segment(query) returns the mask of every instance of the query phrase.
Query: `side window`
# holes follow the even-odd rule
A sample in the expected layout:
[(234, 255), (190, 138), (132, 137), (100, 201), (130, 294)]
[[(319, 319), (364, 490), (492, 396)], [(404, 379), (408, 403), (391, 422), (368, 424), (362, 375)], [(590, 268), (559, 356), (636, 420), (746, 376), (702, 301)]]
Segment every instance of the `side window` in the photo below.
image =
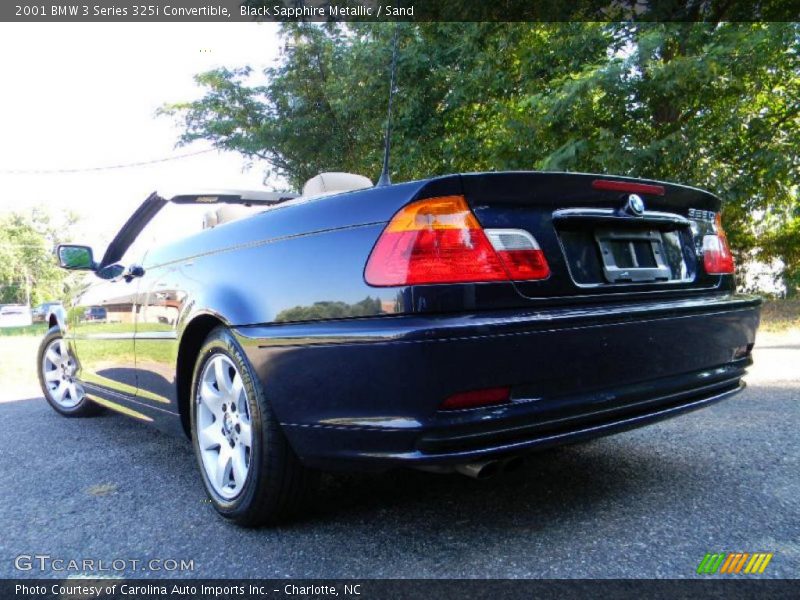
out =
[(147, 251), (149, 249), (142, 236), (146, 231), (145, 229), (137, 238), (125, 253), (119, 262), (126, 267), (135, 264), (140, 265), (144, 259)]
[(198, 233), (204, 230), (263, 211), (263, 206), (250, 206), (235, 204), (209, 203), (207, 204), (167, 204), (146, 226), (123, 255), (120, 263), (126, 267), (135, 264), (142, 265), (148, 252), (154, 247), (164, 245)]
[(193, 205), (167, 204), (147, 225), (137, 237), (125, 253), (120, 262), (126, 266), (133, 264), (142, 264), (149, 250), (156, 246), (170, 243), (200, 232), (204, 229), (204, 215), (209, 211), (213, 211), (219, 204), (205, 205)]

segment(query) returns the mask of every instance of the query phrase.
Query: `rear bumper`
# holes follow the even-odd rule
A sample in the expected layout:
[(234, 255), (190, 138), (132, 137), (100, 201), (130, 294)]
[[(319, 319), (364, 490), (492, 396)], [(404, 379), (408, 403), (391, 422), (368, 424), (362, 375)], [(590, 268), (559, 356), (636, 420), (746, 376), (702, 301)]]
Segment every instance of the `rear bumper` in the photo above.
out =
[[(240, 327), (236, 332), (265, 387), (267, 396), (295, 451), (307, 464), (327, 468), (383, 469), (401, 465), (444, 465), (521, 454), (535, 449), (590, 438), (644, 425), (712, 404), (740, 391), (758, 323), (760, 298), (725, 294), (692, 299), (643, 304), (607, 304), (603, 306), (431, 317), (406, 316), (277, 325)], [(511, 386), (512, 402), (494, 407), (456, 411), (438, 411), (439, 404), (452, 393), (499, 386)]]

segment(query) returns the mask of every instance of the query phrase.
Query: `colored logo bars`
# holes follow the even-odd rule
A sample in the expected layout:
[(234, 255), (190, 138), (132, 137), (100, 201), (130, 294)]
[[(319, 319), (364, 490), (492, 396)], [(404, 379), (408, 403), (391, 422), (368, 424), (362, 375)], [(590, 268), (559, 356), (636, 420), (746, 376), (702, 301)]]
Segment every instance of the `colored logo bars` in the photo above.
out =
[(773, 553), (717, 553), (715, 554), (707, 553), (702, 560), (697, 568), (697, 574), (758, 574), (763, 573), (773, 556)]

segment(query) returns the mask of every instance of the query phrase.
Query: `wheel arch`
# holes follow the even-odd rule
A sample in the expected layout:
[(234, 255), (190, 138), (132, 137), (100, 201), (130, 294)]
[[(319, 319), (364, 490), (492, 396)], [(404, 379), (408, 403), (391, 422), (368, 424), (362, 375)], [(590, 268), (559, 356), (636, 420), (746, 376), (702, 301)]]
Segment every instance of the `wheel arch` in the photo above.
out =
[(66, 333), (66, 312), (63, 306), (56, 306), (51, 311), (48, 317), (48, 328), (58, 327), (62, 334)]
[(187, 437), (191, 437), (190, 411), (191, 387), (196, 359), (205, 339), (213, 329), (219, 326), (228, 326), (223, 319), (213, 314), (204, 313), (196, 316), (186, 324), (180, 339), (176, 368), (176, 381), (178, 408), (182, 427)]

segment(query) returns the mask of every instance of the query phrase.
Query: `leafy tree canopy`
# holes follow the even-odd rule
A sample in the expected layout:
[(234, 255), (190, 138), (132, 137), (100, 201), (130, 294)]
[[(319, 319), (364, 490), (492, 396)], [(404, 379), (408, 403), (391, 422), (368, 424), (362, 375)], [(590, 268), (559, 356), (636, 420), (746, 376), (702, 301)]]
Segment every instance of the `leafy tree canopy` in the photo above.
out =
[(34, 208), (30, 213), (12, 213), (0, 216), (0, 303), (25, 303), (29, 293), (32, 306), (42, 302), (62, 299), (67, 281), (65, 274), (57, 265), (52, 252), (53, 247), (62, 241), (62, 233), (75, 223), (75, 215), (64, 215), (62, 222), (54, 223), (46, 211)]
[[(800, 23), (653, 23), (639, 24), (574, 22), (568, 23), (449, 23), (399, 24), (398, 90), (393, 123), (392, 177), (397, 181), (459, 171), (529, 169), (601, 172), (669, 180), (710, 189), (722, 197), (729, 238), (739, 253), (784, 260), (788, 284), (800, 282), (800, 204), (798, 188), (800, 162)], [(213, 70), (196, 77), (207, 92), (200, 100), (164, 107), (184, 123), (183, 143), (205, 138), (219, 147), (266, 161), (270, 173), (286, 178), (295, 188), (320, 171), (339, 170), (368, 174), (375, 180), (380, 170), (393, 24), (316, 25), (299, 23), (284, 25), (282, 61), (267, 71), (266, 85), (248, 85), (249, 67)]]

